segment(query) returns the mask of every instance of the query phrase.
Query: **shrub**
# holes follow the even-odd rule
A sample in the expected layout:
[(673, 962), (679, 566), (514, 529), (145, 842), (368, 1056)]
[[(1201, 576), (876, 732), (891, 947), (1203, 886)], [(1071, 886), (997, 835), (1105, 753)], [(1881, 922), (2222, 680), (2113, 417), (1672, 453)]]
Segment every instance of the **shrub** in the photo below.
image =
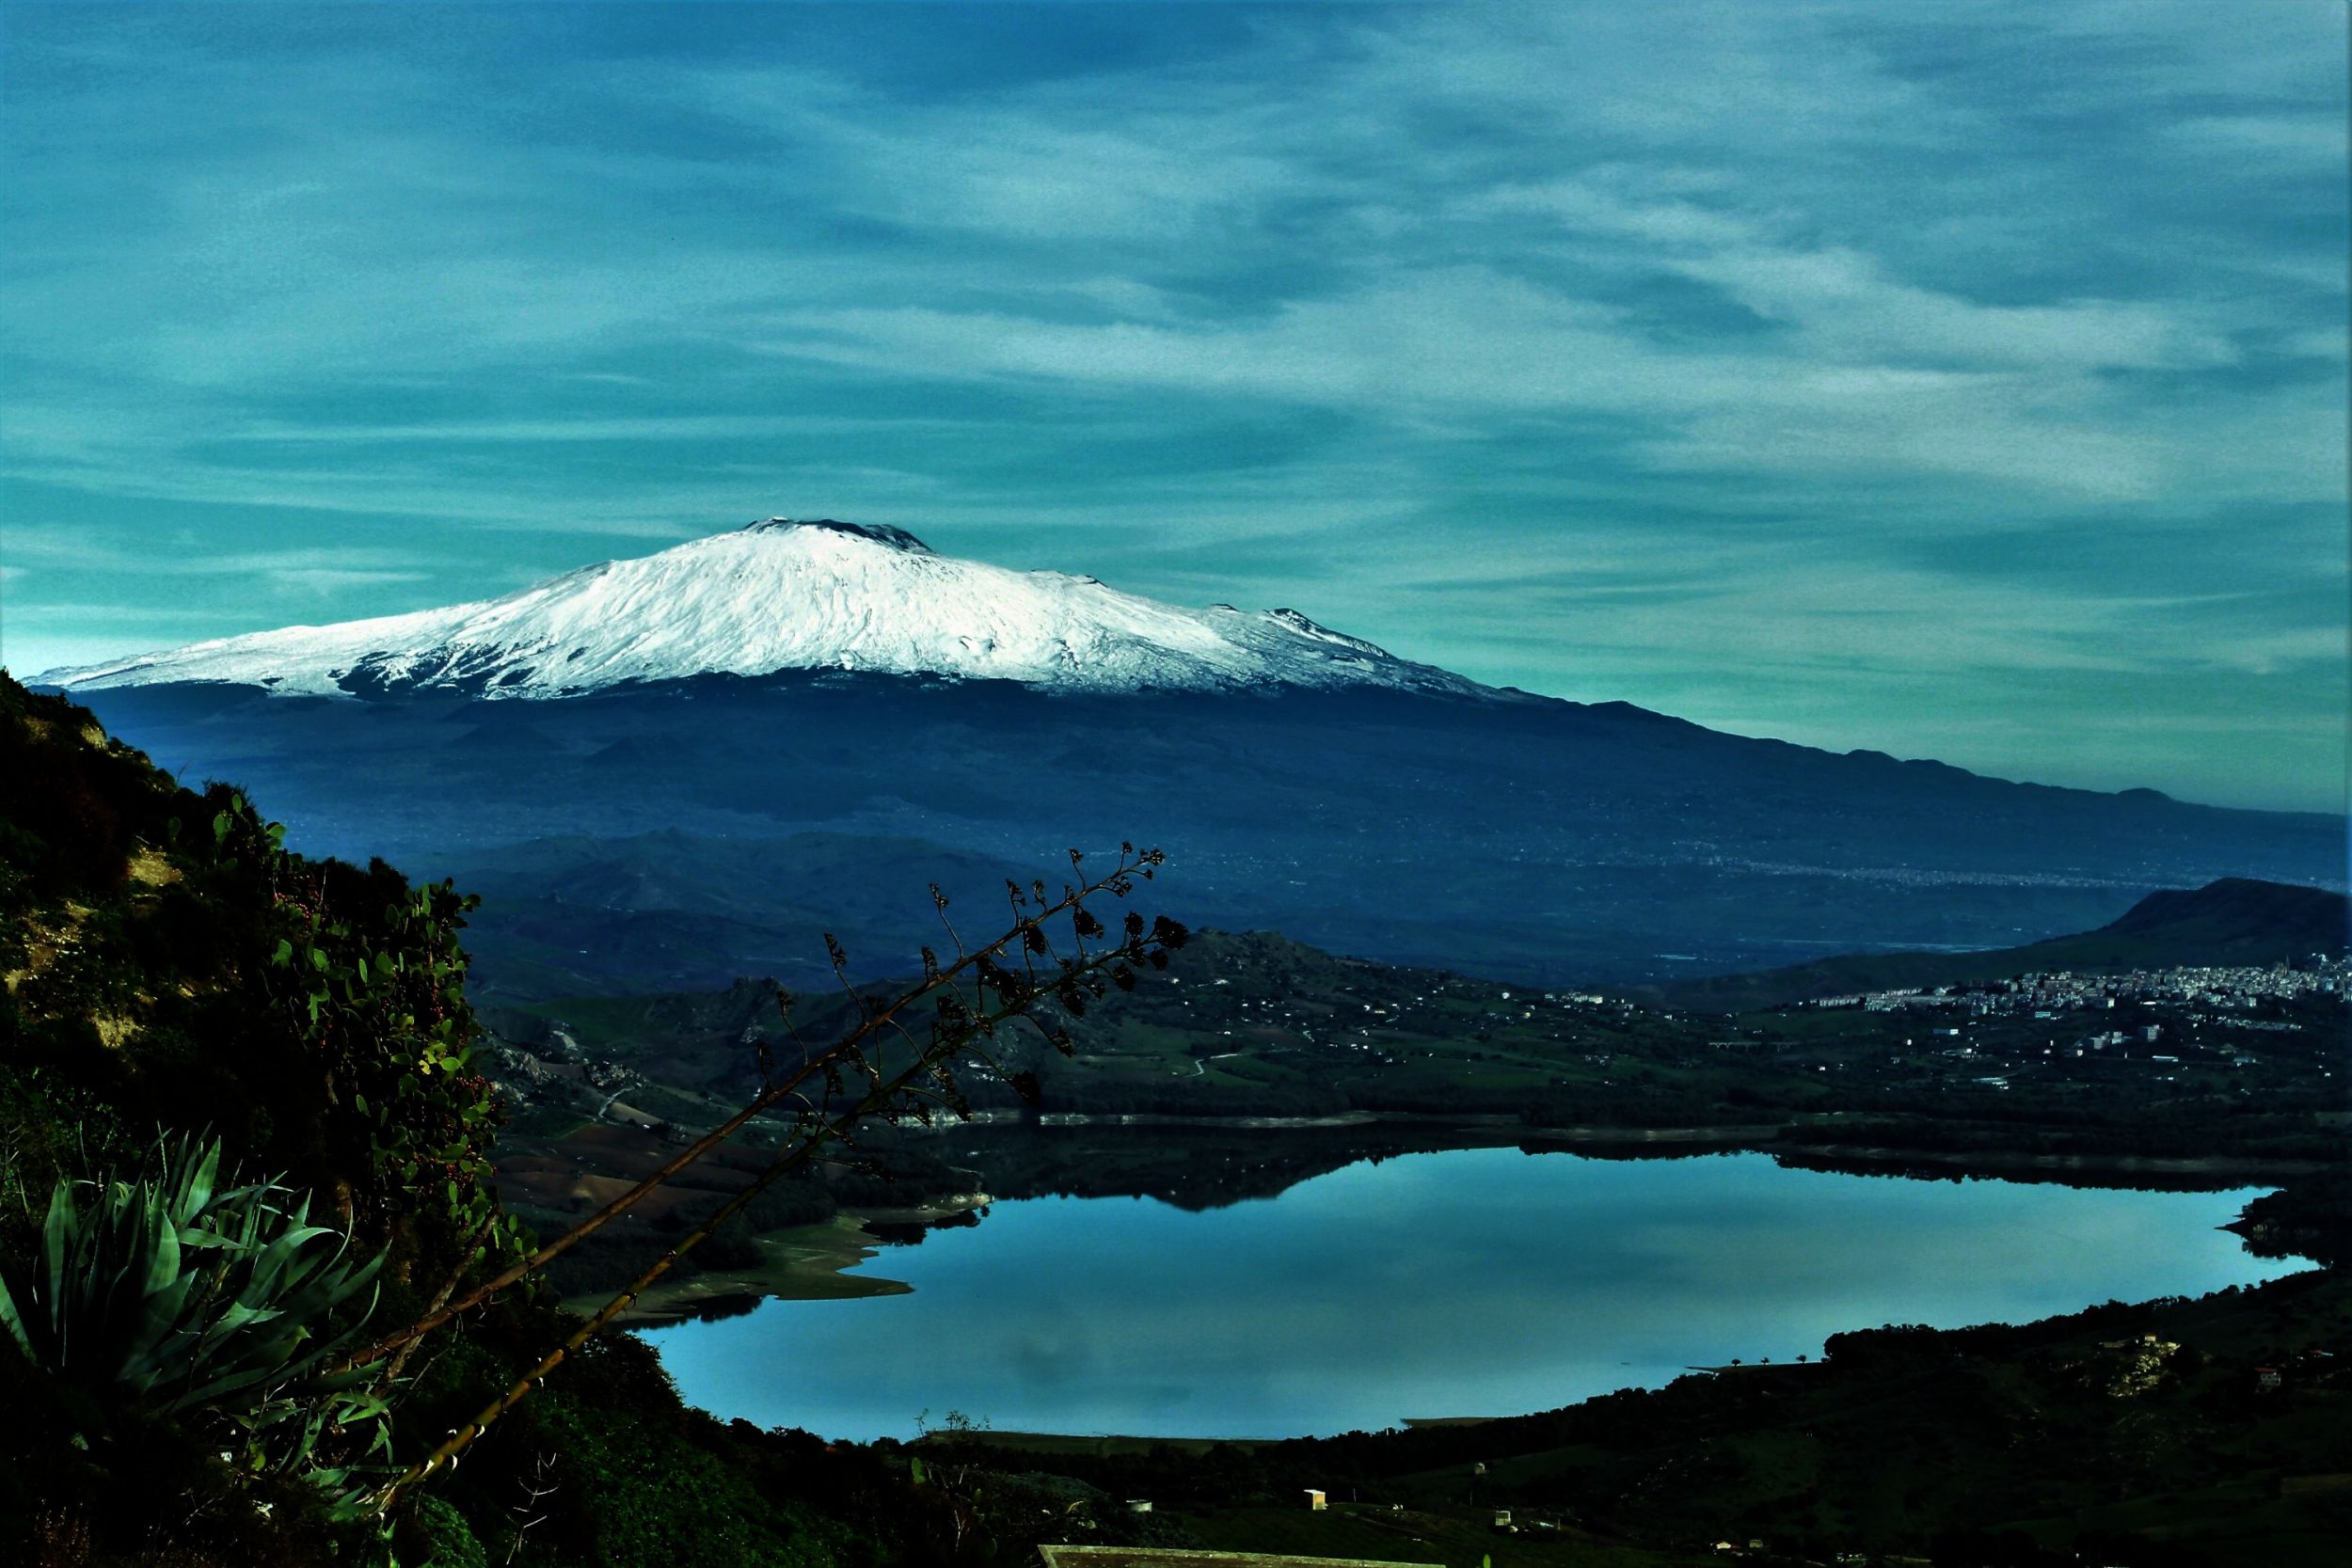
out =
[[(56, 1385), (85, 1438), (104, 1436), (124, 1414), (210, 1417), (241, 1434), (251, 1468), (310, 1473), (333, 1486), (349, 1471), (317, 1465), (314, 1446), (328, 1426), (375, 1423), (378, 1448), (388, 1446), (381, 1402), (320, 1375), (322, 1365), (365, 1320), (373, 1298), (354, 1315), (342, 1311), (373, 1283), (382, 1258), (353, 1259), (348, 1234), (309, 1223), (310, 1202), (272, 1181), (226, 1186), (219, 1142), (183, 1137), (163, 1144), (155, 1166), (133, 1180), (59, 1180), (54, 1188), (36, 1257), (18, 1268), (0, 1260), (0, 1323), (32, 1365)], [(340, 1332), (331, 1325), (339, 1313), (351, 1319)]]

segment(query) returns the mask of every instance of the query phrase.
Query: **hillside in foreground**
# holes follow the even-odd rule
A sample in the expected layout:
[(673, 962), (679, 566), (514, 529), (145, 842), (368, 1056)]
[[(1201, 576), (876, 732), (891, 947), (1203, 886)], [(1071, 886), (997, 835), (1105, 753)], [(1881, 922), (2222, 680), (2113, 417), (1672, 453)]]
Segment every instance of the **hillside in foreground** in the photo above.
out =
[[(952, 1530), (940, 1499), (913, 1491), (905, 1470), (861, 1459), (827, 1470), (817, 1443), (731, 1429), (681, 1404), (651, 1351), (628, 1335), (596, 1339), (470, 1451), (458, 1472), (373, 1518), (355, 1501), (481, 1410), (572, 1326), (548, 1295), (526, 1288), (426, 1339), (389, 1384), (389, 1449), (371, 1447), (374, 1418), (316, 1421), (333, 1389), (289, 1369), (260, 1403), (230, 1404), (210, 1384), (155, 1380), (185, 1337), (165, 1332), (201, 1275), (175, 1272), (171, 1258), (243, 1257), (231, 1243), (198, 1236), (118, 1275), (95, 1267), (86, 1287), (56, 1284), (40, 1227), (54, 1181), (137, 1177), (181, 1138), (221, 1140), (221, 1179), (275, 1176), (374, 1274), (373, 1316), (364, 1291), (319, 1319), (309, 1342), (391, 1329), (520, 1248), (489, 1190), (487, 1156), (501, 1109), (468, 1060), (477, 1041), (457, 940), (466, 904), (448, 887), (413, 887), (389, 867), (311, 861), (281, 849), (276, 829), (228, 785), (186, 791), (63, 699), (31, 693), (0, 673), (0, 1273), (36, 1322), (52, 1292), (139, 1291), (127, 1306), (90, 1307), (63, 1350), (35, 1360), (11, 1328), (0, 1342), (0, 1563), (27, 1568), (311, 1568), (329, 1563), (412, 1568), (617, 1568), (690, 1562), (742, 1568), (946, 1561), (931, 1542)], [(295, 1308), (265, 1295), (249, 1299), (272, 1315)], [(243, 1344), (225, 1317), (220, 1344)]]

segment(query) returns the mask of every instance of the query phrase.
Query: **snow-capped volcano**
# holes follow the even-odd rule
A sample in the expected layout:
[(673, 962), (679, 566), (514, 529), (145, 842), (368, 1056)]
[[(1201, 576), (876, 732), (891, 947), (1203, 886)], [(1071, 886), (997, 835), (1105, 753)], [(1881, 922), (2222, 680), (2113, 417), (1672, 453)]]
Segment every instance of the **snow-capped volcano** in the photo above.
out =
[(786, 671), (838, 670), (1002, 680), (1089, 692), (1371, 687), (1464, 696), (1500, 696), (1495, 690), (1322, 627), (1293, 610), (1186, 609), (1116, 591), (1089, 577), (1018, 571), (937, 555), (912, 534), (890, 527), (776, 518), (639, 558), (590, 565), (495, 599), (394, 616), (250, 634), (42, 674), (41, 684), (84, 689), (184, 682), (255, 684), (285, 694), (363, 694), (446, 689), (494, 697), (545, 698), (707, 673), (761, 675)]

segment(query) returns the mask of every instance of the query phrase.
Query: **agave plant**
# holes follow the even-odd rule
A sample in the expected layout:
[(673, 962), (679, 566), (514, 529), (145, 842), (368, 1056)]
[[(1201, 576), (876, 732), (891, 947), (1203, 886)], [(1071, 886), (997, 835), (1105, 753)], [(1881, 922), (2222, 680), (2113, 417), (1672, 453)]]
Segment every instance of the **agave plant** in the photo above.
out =
[(371, 1286), (382, 1258), (353, 1259), (348, 1233), (309, 1222), (310, 1201), (271, 1180), (239, 1187), (222, 1184), (220, 1144), (184, 1137), (162, 1146), (157, 1168), (132, 1180), (58, 1181), (47, 1212), (39, 1255), (19, 1271), (0, 1259), (0, 1322), (29, 1358), (67, 1386), (110, 1403), (120, 1399), (165, 1416), (201, 1410), (221, 1414), (249, 1431), (282, 1420), (290, 1393), (327, 1391), (316, 1370), (366, 1319), (365, 1309), (340, 1333), (330, 1332), (329, 1316)]

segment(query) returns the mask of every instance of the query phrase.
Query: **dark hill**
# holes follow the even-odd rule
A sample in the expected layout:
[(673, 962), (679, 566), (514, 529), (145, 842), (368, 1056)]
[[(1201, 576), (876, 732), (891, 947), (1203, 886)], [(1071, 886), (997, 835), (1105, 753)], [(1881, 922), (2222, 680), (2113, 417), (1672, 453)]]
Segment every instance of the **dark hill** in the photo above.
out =
[[(743, 972), (822, 979), (824, 928), (850, 940), (862, 962), (887, 967), (940, 935), (925, 886), (938, 879), (964, 911), (999, 895), (998, 872), (1058, 878), (1066, 847), (1146, 841), (1168, 852), (1168, 897), (1196, 926), (1279, 930), (1326, 949), (1543, 985), (1652, 984), (1872, 949), (1990, 949), (2084, 930), (2115, 919), (2149, 892), (2235, 876), (2328, 885), (2344, 872), (2343, 817), (2251, 812), (1998, 781), (1941, 765), (1730, 736), (1621, 704), (1475, 702), (1394, 692), (1060, 697), (1009, 685), (835, 672), (753, 680), (712, 676), (556, 700), (490, 703), (450, 696), (315, 703), (189, 686), (94, 693), (109, 724), (193, 777), (233, 775), (270, 801), (306, 851), (382, 854), (485, 894), (471, 935), (483, 975), (505, 994), (702, 989)], [(814, 833), (853, 847), (834, 874), (766, 848)], [(582, 841), (605, 846), (651, 875), (581, 876)]]
[(1740, 1011), (1869, 990), (1924, 988), (2051, 971), (2116, 972), (2185, 966), (2259, 967), (2352, 951), (2352, 899), (2329, 890), (2229, 877), (2192, 890), (2160, 890), (2145, 896), (2116, 921), (2092, 930), (2020, 946), (1964, 953), (1903, 952), (1849, 955), (1748, 974), (1717, 976), (1647, 989), (1644, 994), (1667, 1005), (1695, 1009)]
[(1006, 878), (1037, 867), (960, 851), (918, 837), (830, 833), (701, 835), (667, 829), (622, 837), (549, 836), (485, 850), (451, 866), (452, 874), (499, 912), (472, 932), (469, 946), (487, 981), (473, 986), (475, 995), (565, 995), (704, 989), (739, 974), (778, 968), (806, 980), (822, 975), (823, 933), (834, 933), (861, 970), (912, 967), (921, 943), (944, 941), (927, 887), (937, 881), (977, 919), (1001, 907)]
[(2341, 953), (2347, 948), (2347, 914), (2352, 903), (2342, 894), (2323, 889), (2230, 877), (2193, 890), (2161, 890), (2149, 895), (2095, 936), (2188, 944), (2236, 962), (2240, 954), (2258, 963), (2307, 952)]

